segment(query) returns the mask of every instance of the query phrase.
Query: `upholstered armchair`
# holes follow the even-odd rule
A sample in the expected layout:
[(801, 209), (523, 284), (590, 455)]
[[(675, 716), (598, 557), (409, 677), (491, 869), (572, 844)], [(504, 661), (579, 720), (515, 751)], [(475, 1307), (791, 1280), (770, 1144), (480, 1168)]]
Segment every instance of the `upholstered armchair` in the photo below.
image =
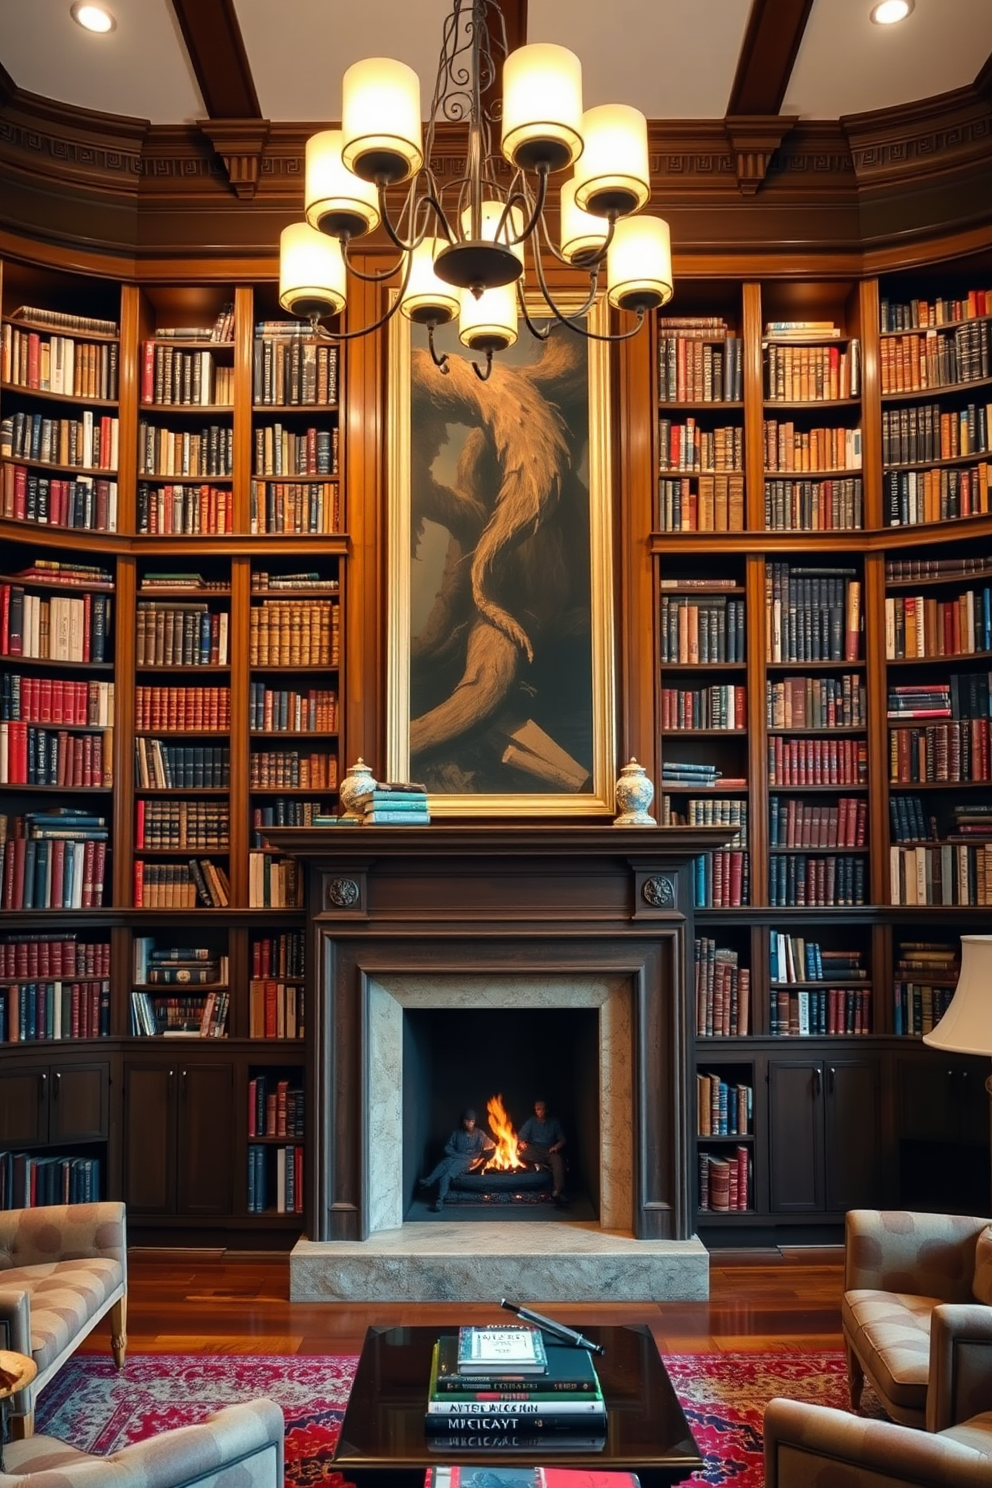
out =
[(766, 1407), (764, 1421), (765, 1488), (881, 1488), (987, 1488), (992, 1479), (992, 1410), (935, 1434), (884, 1421), (868, 1420), (839, 1410), (776, 1398)]
[(284, 1421), (281, 1409), (273, 1401), (264, 1398), (224, 1408), (200, 1424), (171, 1430), (102, 1457), (88, 1454), (42, 1434), (8, 1444), (4, 1449), (4, 1467), (0, 1474), (0, 1488), (193, 1488), (284, 1488)]
[(31, 1435), (37, 1395), (102, 1317), (109, 1312), (114, 1359), (120, 1368), (126, 1353), (126, 1299), (127, 1277), (125, 1205), (107, 1202), (0, 1211), (0, 1336), (6, 1334), (3, 1346), (34, 1358), (38, 1372), (32, 1384), (10, 1400), (10, 1429), (15, 1438)]
[[(992, 1308), (984, 1304), (992, 1303), (992, 1225), (987, 1218), (893, 1211), (853, 1210), (847, 1214), (842, 1328), (847, 1356), (852, 1410), (858, 1411), (866, 1377), (892, 1421), (936, 1431), (992, 1405)], [(931, 1388), (935, 1328), (937, 1346), (948, 1366), (939, 1390)]]

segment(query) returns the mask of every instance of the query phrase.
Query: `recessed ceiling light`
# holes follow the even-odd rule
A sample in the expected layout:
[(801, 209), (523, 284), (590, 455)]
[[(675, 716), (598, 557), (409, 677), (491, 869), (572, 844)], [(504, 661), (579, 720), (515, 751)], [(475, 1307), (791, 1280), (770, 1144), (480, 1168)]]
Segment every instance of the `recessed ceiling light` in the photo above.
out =
[(115, 28), (116, 22), (112, 14), (102, 6), (94, 3), (81, 3), (81, 0), (77, 0), (71, 7), (72, 18), (83, 28), (93, 33), (107, 33)]
[(882, 0), (872, 8), (870, 18), (875, 24), (886, 25), (894, 24), (906, 18), (914, 10), (915, 0)]

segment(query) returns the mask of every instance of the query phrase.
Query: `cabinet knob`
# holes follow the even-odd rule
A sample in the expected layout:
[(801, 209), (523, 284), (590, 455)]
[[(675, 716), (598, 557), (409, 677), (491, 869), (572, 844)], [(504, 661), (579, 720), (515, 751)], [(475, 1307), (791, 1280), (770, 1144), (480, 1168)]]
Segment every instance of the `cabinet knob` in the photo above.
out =
[(47, 1074), (43, 1072), (39, 1075), (38, 1098), (39, 1102), (45, 1098), (47, 1087)]
[(54, 1078), (53, 1099), (58, 1101), (60, 1094), (60, 1089), (61, 1073), (56, 1071)]
[(813, 1071), (813, 1087), (815, 1096), (819, 1096), (821, 1092), (822, 1084), (820, 1068), (816, 1067)]

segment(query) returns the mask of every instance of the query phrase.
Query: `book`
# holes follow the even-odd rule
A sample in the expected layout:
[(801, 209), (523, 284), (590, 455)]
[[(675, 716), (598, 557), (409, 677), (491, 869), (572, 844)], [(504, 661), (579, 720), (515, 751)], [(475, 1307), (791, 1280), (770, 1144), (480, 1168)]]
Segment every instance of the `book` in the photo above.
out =
[[(637, 1474), (621, 1471), (598, 1472), (578, 1468), (566, 1469), (545, 1466), (501, 1465), (499, 1469), (500, 1488), (641, 1488)], [(440, 1465), (426, 1469), (424, 1488), (493, 1488), (491, 1468), (476, 1469), (468, 1465)]]
[(468, 1326), (459, 1329), (456, 1360), (458, 1373), (488, 1376), (508, 1372), (537, 1375), (546, 1375), (548, 1366), (547, 1352), (542, 1334), (537, 1329), (510, 1325), (495, 1325), (490, 1327)]
[(459, 1372), (457, 1360), (457, 1340), (453, 1335), (439, 1338), (432, 1356), (430, 1390), (431, 1396), (472, 1399), (493, 1391), (528, 1397), (561, 1394), (596, 1394), (599, 1385), (591, 1355), (585, 1350), (558, 1345), (545, 1340), (547, 1368), (543, 1374), (499, 1371), (488, 1374)]

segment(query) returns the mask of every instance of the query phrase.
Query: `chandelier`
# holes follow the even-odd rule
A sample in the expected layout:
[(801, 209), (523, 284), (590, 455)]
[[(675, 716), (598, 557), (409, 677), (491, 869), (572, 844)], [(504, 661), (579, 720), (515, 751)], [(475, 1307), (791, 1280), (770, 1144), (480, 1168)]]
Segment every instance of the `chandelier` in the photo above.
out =
[[(281, 234), (279, 300), (283, 308), (328, 335), (319, 322), (346, 309), (348, 275), (377, 284), (398, 279), (398, 292), (379, 320), (333, 337), (347, 340), (379, 330), (397, 311), (427, 328), (431, 353), (442, 373), (448, 360), (435, 349), (434, 329), (457, 319), (460, 342), (486, 359), (474, 368), (483, 381), (490, 375), (493, 355), (517, 341), (519, 316), (533, 335), (544, 340), (556, 322), (585, 337), (615, 341), (637, 334), (648, 310), (667, 303), (673, 293), (669, 224), (642, 211), (650, 196), (647, 126), (643, 113), (622, 103), (582, 109), (581, 61), (563, 46), (540, 43), (507, 51), (505, 21), (497, 0), (455, 0), (445, 21), (436, 81), (426, 129), (422, 127), (419, 77), (403, 62), (375, 57), (351, 65), (343, 76), (342, 128), (312, 135), (306, 146), (305, 221), (289, 225)], [(441, 185), (431, 169), (437, 127), (444, 122), (468, 124), (465, 172)], [(545, 273), (545, 260), (588, 272), (584, 303), (565, 312), (550, 290)], [(613, 334), (593, 333), (585, 319), (597, 297), (604, 265), (608, 302), (636, 317), (634, 325)], [(397, 255), (387, 268), (374, 274), (357, 267), (352, 245), (381, 226)], [(533, 320), (521, 289), (528, 262), (549, 317), (543, 328)], [(550, 177), (571, 168), (573, 174), (560, 185), (557, 242), (549, 227)], [(498, 76), (493, 51), (502, 59), (502, 99), (489, 102)], [(397, 207), (394, 189), (406, 183), (406, 193)], [(492, 148), (498, 130), (500, 153)], [(386, 194), (393, 193), (393, 217)]]

